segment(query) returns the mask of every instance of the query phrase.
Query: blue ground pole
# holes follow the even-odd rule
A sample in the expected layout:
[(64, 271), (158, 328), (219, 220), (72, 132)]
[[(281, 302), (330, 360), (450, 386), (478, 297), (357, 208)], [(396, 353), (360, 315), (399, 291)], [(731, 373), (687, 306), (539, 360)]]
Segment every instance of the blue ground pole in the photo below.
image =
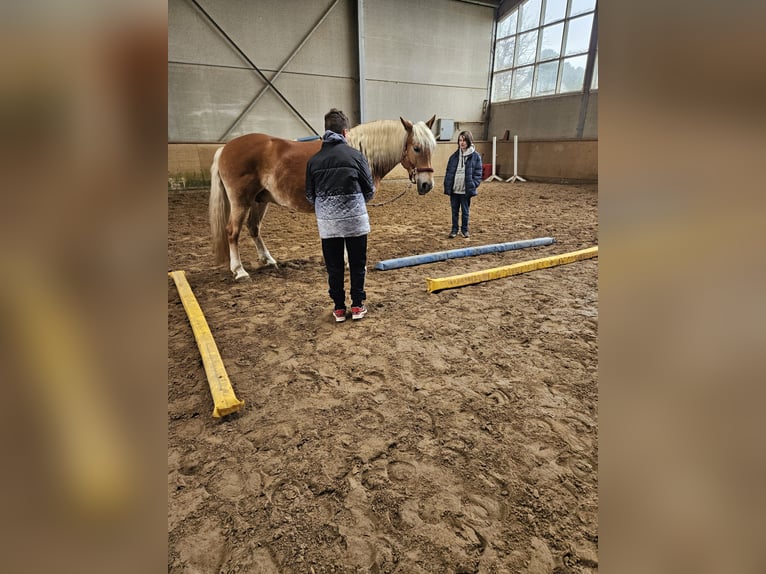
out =
[(555, 239), (548, 237), (541, 238), (463, 248), (445, 251), (424, 254), (380, 261), (375, 265), (375, 269), (382, 270), (387, 270), (435, 262), (455, 258), (507, 251), (532, 247), (549, 245), (555, 242)]

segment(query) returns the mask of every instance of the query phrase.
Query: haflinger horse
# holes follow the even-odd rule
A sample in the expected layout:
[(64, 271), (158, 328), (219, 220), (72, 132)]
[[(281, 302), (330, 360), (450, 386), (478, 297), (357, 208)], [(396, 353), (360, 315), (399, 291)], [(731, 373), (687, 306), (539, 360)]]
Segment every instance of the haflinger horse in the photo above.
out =
[[(305, 141), (291, 141), (263, 134), (254, 133), (235, 138), (216, 151), (211, 169), (211, 190), (209, 209), (213, 248), (217, 263), (229, 262), (235, 280), (248, 279), (249, 275), (242, 266), (237, 242), (245, 219), (262, 265), (278, 265), (264, 244), (260, 232), (260, 226), (270, 202), (298, 212), (313, 212), (314, 208), (308, 203), (305, 193), (306, 166), (308, 161), (321, 148), (321, 140)], [(431, 129), (435, 115), (429, 121), (413, 123), (400, 117), (400, 121), (380, 120), (357, 125), (348, 132), (347, 141), (368, 159), (376, 191), (383, 178), (399, 163), (407, 170), (411, 182), (417, 185), (417, 194), (424, 195), (434, 187), (431, 157), (437, 144)]]

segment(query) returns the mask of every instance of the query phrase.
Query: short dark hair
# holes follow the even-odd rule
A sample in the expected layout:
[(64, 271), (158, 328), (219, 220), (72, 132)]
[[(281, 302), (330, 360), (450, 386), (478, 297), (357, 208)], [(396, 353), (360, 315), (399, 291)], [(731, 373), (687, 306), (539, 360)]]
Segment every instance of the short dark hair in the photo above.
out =
[(341, 135), (344, 130), (349, 130), (349, 120), (343, 111), (333, 107), (324, 117), (325, 125), (325, 130), (329, 130)]
[(468, 130), (464, 130), (459, 133), (458, 140), (461, 135), (465, 140), (467, 145), (469, 146), (473, 145), (473, 138), (472, 133)]

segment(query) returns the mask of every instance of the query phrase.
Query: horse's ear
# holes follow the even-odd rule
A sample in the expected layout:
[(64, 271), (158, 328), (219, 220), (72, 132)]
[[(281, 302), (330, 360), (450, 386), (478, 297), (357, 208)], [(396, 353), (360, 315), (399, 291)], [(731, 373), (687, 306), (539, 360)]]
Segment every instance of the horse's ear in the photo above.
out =
[(436, 118), (436, 115), (433, 115), (431, 119), (426, 122), (425, 123), (425, 124), (429, 129), (433, 127), (432, 126)]
[(400, 119), (404, 127), (408, 132), (412, 132), (413, 123), (405, 119), (400, 116)]

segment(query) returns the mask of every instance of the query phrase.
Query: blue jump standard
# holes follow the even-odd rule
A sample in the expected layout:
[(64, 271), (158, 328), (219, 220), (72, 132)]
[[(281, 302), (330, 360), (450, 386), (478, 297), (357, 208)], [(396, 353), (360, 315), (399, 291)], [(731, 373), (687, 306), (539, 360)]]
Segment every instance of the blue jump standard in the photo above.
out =
[(555, 242), (555, 239), (548, 237), (541, 238), (463, 248), (386, 260), (378, 262), (374, 268), (378, 270), (389, 270), (403, 267), (412, 266), (446, 260), (448, 259), (479, 255), (533, 247), (550, 245)]

